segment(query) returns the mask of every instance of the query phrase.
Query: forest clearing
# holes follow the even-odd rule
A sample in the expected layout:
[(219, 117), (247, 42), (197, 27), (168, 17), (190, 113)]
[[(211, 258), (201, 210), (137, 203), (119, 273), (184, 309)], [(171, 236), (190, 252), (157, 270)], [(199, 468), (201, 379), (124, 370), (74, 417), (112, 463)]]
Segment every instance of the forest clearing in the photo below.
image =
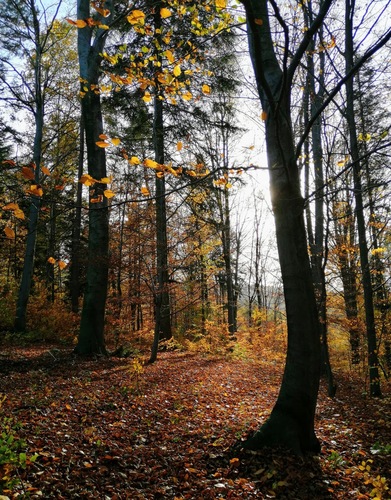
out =
[[(390, 499), (391, 410), (390, 383), (383, 383), (384, 399), (371, 399), (364, 390), (365, 382), (354, 371), (338, 370), (335, 375), (338, 385), (337, 396), (331, 399), (322, 383), (317, 410), (316, 429), (322, 448), (319, 456), (298, 457), (284, 450), (241, 451), (233, 446), (266, 419), (277, 396), (283, 365), (283, 357), (267, 348), (250, 351), (242, 345), (218, 355), (196, 352), (169, 351), (160, 353), (158, 363), (142, 365), (143, 357), (86, 359), (76, 358), (69, 349), (39, 345), (22, 348), (13, 346), (3, 347), (0, 368), (3, 398), (1, 450), (5, 445), (4, 432), (15, 436), (14, 444), (23, 441), (24, 446), (10, 453), (16, 460), (10, 464), (0, 462), (2, 493), (10, 498), (103, 499), (244, 499), (248, 498), (309, 499)], [(21, 450), (28, 458), (22, 464), (18, 456)]]

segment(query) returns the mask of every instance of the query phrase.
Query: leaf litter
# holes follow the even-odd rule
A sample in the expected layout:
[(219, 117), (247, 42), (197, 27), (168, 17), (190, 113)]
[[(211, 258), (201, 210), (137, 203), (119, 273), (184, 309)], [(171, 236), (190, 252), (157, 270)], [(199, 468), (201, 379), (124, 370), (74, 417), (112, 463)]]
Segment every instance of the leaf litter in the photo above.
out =
[[(144, 366), (139, 360), (119, 358), (79, 359), (66, 349), (30, 348), (9, 348), (0, 356), (1, 392), (5, 398), (1, 408), (0, 422), (12, 421), (17, 424), (13, 432), (26, 443), (26, 457), (37, 455), (35, 462), (27, 460), (25, 467), (9, 467), (0, 460), (0, 493), (9, 498), (104, 499), (249, 499), (253, 498), (304, 499), (390, 499), (391, 471), (391, 407), (390, 384), (383, 383), (384, 399), (372, 399), (363, 393), (362, 382), (351, 373), (336, 373), (339, 387), (336, 399), (327, 398), (325, 386), (320, 391), (316, 427), (323, 448), (320, 456), (297, 458), (285, 450), (266, 449), (256, 452), (234, 451), (235, 444), (261, 425), (269, 415), (277, 396), (283, 367), (280, 361), (234, 359), (176, 352), (161, 352), (158, 363)], [(15, 477), (15, 482), (5, 481), (4, 477)]]

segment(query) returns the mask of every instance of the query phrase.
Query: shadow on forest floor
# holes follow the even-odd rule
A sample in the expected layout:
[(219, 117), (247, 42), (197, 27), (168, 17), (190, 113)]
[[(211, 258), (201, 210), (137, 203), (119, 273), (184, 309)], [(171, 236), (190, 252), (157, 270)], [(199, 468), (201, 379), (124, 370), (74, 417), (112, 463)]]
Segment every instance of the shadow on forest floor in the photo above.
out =
[(21, 481), (7, 494), (11, 499), (28, 490), (31, 498), (140, 499), (179, 499), (184, 500), (272, 498), (296, 500), (329, 499), (369, 499), (371, 494), (385, 500), (390, 497), (385, 489), (391, 480), (389, 465), (391, 442), (390, 412), (391, 408), (390, 385), (384, 384), (385, 399), (373, 400), (364, 394), (361, 381), (350, 374), (337, 373), (339, 391), (334, 399), (327, 398), (323, 386), (320, 393), (316, 426), (323, 447), (319, 457), (298, 458), (283, 451), (269, 450), (232, 452), (232, 446), (248, 432), (259, 427), (268, 416), (277, 396), (283, 365), (267, 359), (258, 362), (219, 357), (207, 357), (191, 353), (163, 352), (155, 364), (142, 367), (135, 384), (132, 358), (110, 358), (89, 359), (77, 358), (70, 350), (45, 345), (23, 348), (7, 346), (0, 353), (1, 391), (6, 397), (2, 410), (4, 416), (22, 424), (21, 429), (13, 431), (28, 443), (27, 454), (37, 453), (37, 461), (23, 469), (14, 469), (14, 476)]

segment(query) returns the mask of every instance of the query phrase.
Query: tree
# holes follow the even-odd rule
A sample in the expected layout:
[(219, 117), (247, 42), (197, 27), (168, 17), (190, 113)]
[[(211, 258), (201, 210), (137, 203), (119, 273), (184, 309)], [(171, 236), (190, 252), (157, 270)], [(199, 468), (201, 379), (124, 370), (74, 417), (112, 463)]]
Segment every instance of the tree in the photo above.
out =
[[(254, 449), (267, 445), (280, 445), (293, 449), (296, 453), (317, 452), (321, 449), (314, 430), (314, 421), (320, 374), (320, 333), (317, 309), (307, 245), (307, 239), (304, 222), (304, 204), (300, 189), (299, 169), (296, 157), (291, 117), (291, 87), (294, 74), (309, 43), (321, 24), (332, 1), (324, 2), (317, 16), (306, 32), (300, 45), (287, 67), (288, 46), (281, 66), (276, 54), (270, 21), (267, 1), (244, 0), (246, 10), (250, 52), (258, 90), (265, 116), (266, 140), (272, 204), (275, 222), (278, 253), (284, 290), (288, 332), (288, 348), (284, 375), (277, 401), (267, 422), (253, 435), (244, 442), (244, 447)], [(288, 29), (275, 3), (272, 2), (274, 13), (286, 34)]]
[[(51, 44), (50, 35), (54, 25), (54, 21), (61, 3), (60, 1), (51, 19), (46, 18), (50, 13), (45, 13), (46, 24), (42, 26), (40, 13), (35, 0), (13, 0), (6, 2), (2, 0), (0, 4), (4, 13), (1, 29), (1, 47), (2, 51), (1, 60), (2, 66), (8, 70), (1, 74), (3, 83), (7, 90), (9, 103), (17, 110), (26, 110), (34, 116), (34, 135), (32, 151), (30, 179), (33, 183), (30, 190), (31, 201), (28, 219), (28, 227), (22, 275), (19, 289), (14, 327), (16, 331), (25, 331), (27, 306), (31, 287), (34, 266), (35, 252), (40, 204), (42, 175), (41, 170), (43, 130), (44, 126), (45, 105), (49, 95), (46, 91), (50, 84), (51, 74), (50, 69), (45, 68), (43, 60), (45, 54), (50, 48)], [(26, 72), (17, 68), (21, 58), (27, 66)], [(7, 78), (8, 73), (17, 78), (17, 84), (13, 85)], [(11, 54), (20, 59), (15, 61)]]
[[(332, 0), (321, 1), (318, 13), (299, 41), (296, 50), (290, 46), (290, 30), (275, 1), (243, 0), (247, 16), (250, 53), (253, 64), (258, 91), (264, 111), (271, 194), (275, 221), (277, 244), (284, 290), (288, 331), (288, 348), (284, 374), (278, 398), (269, 419), (254, 435), (244, 442), (245, 448), (256, 448), (266, 445), (284, 445), (299, 453), (319, 451), (320, 447), (314, 431), (314, 420), (319, 381), (320, 353), (319, 323), (317, 313), (316, 300), (312, 280), (303, 215), (304, 205), (300, 189), (300, 181), (297, 157), (305, 140), (320, 112), (327, 107), (342, 87), (365, 62), (391, 38), (391, 30), (387, 30), (366, 51), (363, 57), (353, 66), (348, 66), (346, 75), (328, 92), (327, 97), (311, 119), (302, 135), (298, 140), (295, 151), (291, 114), (292, 81), (310, 42), (323, 23), (332, 4)], [(277, 53), (279, 45), (274, 38), (279, 32), (272, 29), (269, 12), (269, 4), (282, 33), (283, 53)]]
[(100, 147), (97, 143), (103, 134), (103, 123), (100, 93), (99, 89), (102, 55), (108, 31), (103, 25), (111, 22), (114, 14), (112, 1), (105, 1), (105, 12), (97, 12), (97, 25), (88, 26), (83, 20), (91, 18), (91, 6), (89, 0), (78, 0), (77, 9), (77, 19), (84, 23), (78, 30), (78, 47), (81, 88), (81, 100), (82, 116), (85, 133), (88, 173), (93, 179), (101, 182), (94, 182), (90, 188), (87, 279), (84, 297), (78, 342), (75, 348), (75, 352), (82, 355), (99, 354), (106, 354), (104, 335), (104, 324), (108, 282), (109, 217), (108, 212), (108, 200), (104, 193), (107, 187), (106, 157), (104, 148)]
[[(370, 378), (370, 394), (373, 396), (381, 396), (378, 351), (372, 283), (371, 272), (369, 262), (369, 252), (366, 231), (366, 225), (364, 213), (364, 205), (362, 175), (362, 170), (359, 151), (354, 105), (354, 82), (352, 77), (345, 82), (346, 92), (346, 118), (349, 130), (349, 139), (350, 153), (353, 164), (353, 179), (359, 244), (360, 258), (364, 296), (366, 327), (368, 350), (369, 378)], [(345, 52), (346, 74), (350, 72), (354, 65), (354, 40), (353, 36), (354, 28), (353, 22), (355, 10), (355, 2), (350, 0), (346, 0), (345, 7)]]

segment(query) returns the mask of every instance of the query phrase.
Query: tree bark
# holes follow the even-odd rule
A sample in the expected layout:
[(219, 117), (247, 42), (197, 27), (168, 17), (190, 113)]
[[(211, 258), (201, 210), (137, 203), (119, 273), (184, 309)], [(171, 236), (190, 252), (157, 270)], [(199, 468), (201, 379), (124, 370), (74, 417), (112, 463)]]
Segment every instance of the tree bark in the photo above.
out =
[[(358, 232), (360, 257), (364, 298), (368, 352), (369, 377), (370, 381), (370, 394), (377, 397), (381, 396), (380, 380), (379, 375), (379, 361), (377, 351), (377, 341), (371, 273), (369, 264), (368, 249), (366, 230), (366, 224), (364, 214), (364, 207), (361, 178), (362, 174), (354, 110), (354, 91), (353, 78), (351, 78), (345, 83), (346, 91), (346, 118), (349, 129), (349, 134), (350, 152), (353, 162), (353, 170), (354, 192), (356, 207), (357, 228)], [(345, 9), (345, 53), (346, 75), (350, 72), (354, 64), (353, 33), (353, 27), (354, 1), (346, 0)]]
[[(160, 177), (156, 176), (155, 184), (156, 190), (156, 253), (157, 275), (157, 283), (155, 293), (155, 323), (154, 338), (149, 363), (153, 363), (157, 358), (158, 345), (160, 340), (168, 340), (172, 337), (169, 286), (168, 261), (167, 224), (165, 186), (165, 181), (164, 176)], [(156, 77), (155, 82), (156, 88), (154, 100), (153, 141), (155, 157), (155, 161), (159, 164), (164, 164), (164, 132), (163, 109), (163, 97), (160, 92), (160, 84)], [(155, 32), (161, 32), (162, 21), (160, 13), (160, 1), (154, 14)], [(157, 49), (156, 59), (161, 63), (161, 54)], [(160, 36), (159, 34), (157, 40), (160, 46)]]
[[(80, 278), (80, 272), (81, 268), (80, 261), (80, 243), (81, 231), (82, 209), (82, 184), (78, 182), (76, 188), (76, 204), (72, 229), (71, 263), (70, 268), (70, 286), (71, 304), (72, 312), (77, 313), (79, 312), (79, 299), (81, 291)], [(78, 179), (80, 179), (83, 173), (84, 153), (85, 134), (84, 133), (84, 125), (82, 117), (80, 119), (80, 146), (78, 162)]]
[[(314, 421), (320, 374), (320, 333), (316, 302), (309, 259), (304, 219), (304, 204), (300, 189), (299, 168), (296, 160), (291, 121), (290, 102), (291, 79), (307, 43), (321, 21), (321, 17), (317, 19), (306, 33), (302, 46), (290, 68), (281, 68), (275, 54), (268, 13), (267, 0), (246, 0), (244, 4), (246, 8), (250, 51), (259, 93), (263, 108), (267, 114), (266, 125), (266, 138), (271, 195), (276, 229), (277, 244), (284, 290), (288, 332), (288, 347), (284, 374), (278, 398), (268, 420), (256, 433), (244, 442), (244, 448), (257, 449), (263, 446), (284, 446), (298, 454), (321, 451), (314, 429)], [(322, 11), (323, 17), (327, 11), (327, 4)]]
[[(109, 232), (108, 207), (107, 199), (103, 193), (106, 188), (106, 184), (96, 183), (90, 188), (87, 278), (78, 341), (74, 352), (83, 355), (106, 354), (104, 334), (104, 324), (108, 282), (108, 254)], [(98, 30), (92, 44), (92, 28), (86, 27), (78, 30), (78, 47), (80, 71), (82, 82), (82, 89), (88, 88), (81, 101), (86, 141), (88, 172), (93, 178), (99, 180), (107, 176), (105, 150), (96, 145), (99, 135), (103, 133), (103, 124), (100, 94), (93, 91), (99, 84), (99, 74), (101, 58), (105, 42), (105, 30)], [(78, 0), (78, 19), (86, 19), (90, 17), (90, 5), (88, 0)], [(112, 6), (106, 1), (106, 8), (112, 10)], [(106, 23), (110, 22), (108, 17)]]
[[(33, 275), (35, 256), (35, 252), (40, 205), (40, 197), (33, 195), (31, 201), (28, 223), (28, 231), (26, 241), (26, 247), (21, 280), (19, 288), (14, 326), (15, 331), (23, 333), (26, 329), (26, 322), (27, 308), (31, 287)], [(40, 180), (40, 174), (44, 120), (44, 100), (42, 86), (42, 52), (40, 27), (39, 23), (38, 14), (35, 7), (35, 2), (31, 1), (30, 5), (31, 13), (33, 20), (34, 37), (36, 44), (34, 64), (34, 89), (35, 107), (34, 111), (35, 131), (33, 150), (33, 160), (35, 178), (34, 183), (39, 186)]]

